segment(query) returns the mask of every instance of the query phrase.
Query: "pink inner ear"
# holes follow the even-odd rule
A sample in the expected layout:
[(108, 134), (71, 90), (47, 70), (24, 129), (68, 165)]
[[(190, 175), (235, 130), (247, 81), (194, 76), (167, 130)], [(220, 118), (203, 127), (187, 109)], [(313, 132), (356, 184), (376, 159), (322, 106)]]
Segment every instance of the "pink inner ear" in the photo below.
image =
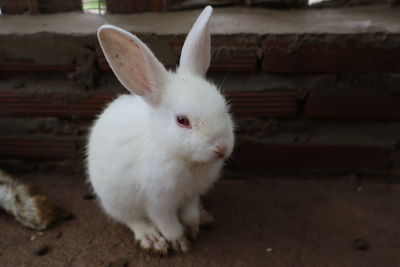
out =
[(135, 36), (123, 30), (113, 26), (102, 26), (98, 33), (99, 40), (107, 60), (116, 76), (123, 86), (133, 93), (142, 96), (146, 102), (153, 105), (159, 102), (165, 79), (167, 72), (160, 62), (158, 61), (148, 47)]
[(130, 90), (131, 87), (134, 91), (132, 92), (141, 95), (145, 95), (146, 90), (150, 90), (150, 84), (147, 75), (146, 62), (144, 53), (141, 50), (140, 46), (127, 36), (115, 31), (111, 31), (107, 34), (107, 38), (104, 42), (105, 49), (112, 53), (109, 54), (109, 62), (114, 72), (122, 84)]

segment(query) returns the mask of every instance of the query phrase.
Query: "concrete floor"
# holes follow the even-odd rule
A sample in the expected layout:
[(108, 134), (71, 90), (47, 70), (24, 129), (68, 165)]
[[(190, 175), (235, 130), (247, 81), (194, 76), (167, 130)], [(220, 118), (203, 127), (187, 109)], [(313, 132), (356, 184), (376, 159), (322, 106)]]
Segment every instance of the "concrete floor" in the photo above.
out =
[[(42, 187), (55, 204), (71, 213), (47, 231), (40, 233), (24, 228), (15, 222), (12, 217), (0, 211), (0, 227), (2, 234), (0, 245), (0, 266), (162, 266), (247, 266), (292, 267), (303, 266), (345, 267), (400, 266), (400, 227), (400, 184), (390, 183), (384, 178), (368, 179), (351, 176), (337, 177), (316, 176), (307, 179), (280, 177), (266, 178), (235, 174), (244, 179), (226, 179), (221, 181), (205, 199), (206, 206), (215, 216), (217, 223), (213, 229), (202, 230), (198, 239), (192, 246), (192, 250), (186, 254), (177, 254), (163, 258), (149, 255), (135, 247), (133, 236), (128, 229), (106, 218), (102, 213), (95, 200), (87, 199), (88, 187), (82, 176), (71, 176), (59, 174), (32, 174), (20, 176), (20, 179)], [(35, 252), (45, 244), (50, 250), (39, 257)]]

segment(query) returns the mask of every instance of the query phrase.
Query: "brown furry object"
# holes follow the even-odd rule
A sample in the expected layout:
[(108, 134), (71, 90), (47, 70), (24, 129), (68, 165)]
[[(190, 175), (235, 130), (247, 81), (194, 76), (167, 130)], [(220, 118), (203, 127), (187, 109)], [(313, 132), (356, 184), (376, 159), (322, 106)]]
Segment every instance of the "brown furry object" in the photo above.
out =
[(0, 207), (4, 209), (8, 212), (14, 215), (15, 219), (25, 226), (37, 230), (45, 230), (55, 219), (53, 208), (45, 195), (35, 188), (20, 182), (4, 172), (0, 170)]

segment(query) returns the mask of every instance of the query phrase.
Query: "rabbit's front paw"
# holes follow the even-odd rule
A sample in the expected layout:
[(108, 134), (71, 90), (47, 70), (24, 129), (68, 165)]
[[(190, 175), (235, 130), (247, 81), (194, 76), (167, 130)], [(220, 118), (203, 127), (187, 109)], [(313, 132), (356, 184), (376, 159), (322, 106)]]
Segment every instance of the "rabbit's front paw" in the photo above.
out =
[(169, 247), (168, 243), (164, 237), (155, 227), (151, 226), (148, 226), (144, 227), (137, 227), (133, 228), (135, 233), (136, 240), (137, 240), (141, 248), (157, 255), (167, 255)]
[(153, 232), (155, 233), (149, 233), (144, 235), (140, 242), (142, 248), (158, 255), (162, 255), (164, 256), (168, 254), (168, 244), (164, 237), (159, 233), (157, 232)]

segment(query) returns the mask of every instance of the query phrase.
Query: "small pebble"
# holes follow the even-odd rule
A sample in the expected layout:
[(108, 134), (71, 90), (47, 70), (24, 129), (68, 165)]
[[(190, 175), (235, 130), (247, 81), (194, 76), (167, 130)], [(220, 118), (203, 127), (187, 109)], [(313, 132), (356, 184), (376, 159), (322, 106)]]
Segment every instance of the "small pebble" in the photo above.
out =
[(352, 242), (352, 246), (356, 249), (358, 250), (362, 250), (364, 251), (369, 249), (369, 245), (367, 241), (361, 238), (357, 238)]
[(267, 247), (266, 252), (272, 252), (272, 248), (268, 248)]
[(40, 256), (44, 255), (50, 251), (50, 247), (48, 245), (44, 244), (40, 246), (34, 251), (35, 255)]

